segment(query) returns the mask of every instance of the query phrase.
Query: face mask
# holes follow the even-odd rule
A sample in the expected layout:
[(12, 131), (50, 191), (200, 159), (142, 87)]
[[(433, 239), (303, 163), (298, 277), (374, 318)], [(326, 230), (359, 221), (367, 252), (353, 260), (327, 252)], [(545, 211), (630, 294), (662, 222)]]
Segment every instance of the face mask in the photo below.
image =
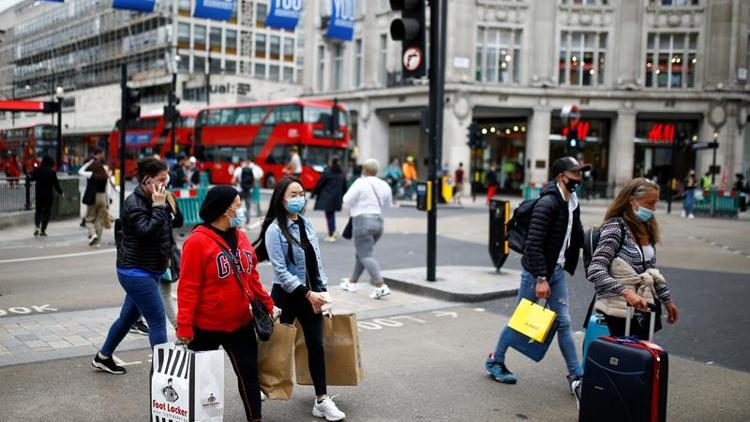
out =
[(634, 209), (635, 216), (641, 221), (643, 222), (647, 222), (648, 221), (653, 217), (654, 213), (653, 211), (642, 206), (640, 206), (636, 209)]
[(167, 187), (170, 183), (171, 179), (169, 174), (167, 174), (167, 176), (165, 184)]
[(568, 180), (565, 184), (566, 189), (571, 193), (575, 192), (576, 188), (581, 184), (581, 181), (569, 178), (568, 179)]
[(245, 224), (246, 218), (245, 209), (243, 208), (239, 208), (233, 211), (235, 211), (235, 217), (229, 217), (230, 227), (235, 228), (239, 227)]
[(306, 201), (304, 197), (297, 197), (295, 198), (291, 198), (286, 201), (286, 210), (291, 214), (297, 214), (301, 213), (304, 208)]

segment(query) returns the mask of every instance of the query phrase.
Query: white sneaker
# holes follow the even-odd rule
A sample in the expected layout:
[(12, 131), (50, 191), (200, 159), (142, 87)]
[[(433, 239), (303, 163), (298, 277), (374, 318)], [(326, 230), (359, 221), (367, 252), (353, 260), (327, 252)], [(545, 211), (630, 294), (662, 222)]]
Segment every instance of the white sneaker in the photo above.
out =
[(686, 211), (683, 210), (681, 213), (681, 217), (684, 218), (688, 217), (687, 216)]
[(688, 219), (693, 219), (695, 218), (694, 213), (693, 215), (692, 213), (688, 215)]
[(391, 292), (388, 286), (386, 285), (381, 286), (383, 287), (375, 288), (373, 291), (370, 295), (371, 299), (380, 299), (390, 294)]
[(88, 244), (90, 245), (88, 246), (92, 246), (97, 242), (98, 238), (98, 237), (95, 233), (90, 239)]
[(336, 405), (330, 397), (326, 397), (322, 402), (318, 403), (316, 399), (312, 412), (313, 416), (320, 418), (324, 418), (328, 421), (337, 421), (341, 420), (345, 418), (345, 413), (338, 409)]
[(350, 283), (347, 278), (339, 284), (339, 287), (343, 290), (354, 293), (358, 291), (359, 290), (359, 286), (355, 283)]
[(264, 392), (262, 390), (260, 393), (261, 401), (266, 401), (268, 398)]

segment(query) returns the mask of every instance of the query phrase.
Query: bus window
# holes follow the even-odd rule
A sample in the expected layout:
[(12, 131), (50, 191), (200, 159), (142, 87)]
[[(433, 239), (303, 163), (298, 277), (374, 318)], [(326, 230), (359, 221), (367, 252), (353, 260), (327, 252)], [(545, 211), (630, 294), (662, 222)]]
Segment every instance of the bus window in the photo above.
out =
[(236, 118), (235, 117), (235, 113), (236, 109), (232, 108), (222, 109), (222, 111), (220, 123), (221, 126), (226, 126), (235, 125)]
[(217, 146), (208, 146), (204, 148), (205, 161), (212, 162), (225, 162), (238, 163), (243, 159), (247, 158), (249, 152), (247, 147)]
[(301, 152), (301, 158), (303, 165), (310, 167), (316, 166), (327, 167), (329, 159), (335, 156), (339, 158), (342, 163), (345, 154), (345, 150), (340, 148), (336, 148), (313, 146), (303, 146)]
[(266, 160), (266, 164), (285, 164), (289, 161), (290, 157), (290, 145), (279, 145), (274, 148), (268, 156)]
[(178, 123), (178, 127), (193, 128), (195, 125), (195, 117), (189, 116), (184, 116), (179, 119)]
[(275, 107), (273, 112), (275, 123), (299, 123), (302, 119), (300, 107), (299, 105), (292, 104), (290, 105), (283, 105)]
[(216, 109), (212, 110), (209, 110), (207, 113), (208, 115), (206, 119), (206, 126), (219, 126), (221, 122), (222, 113), (222, 109)]
[(320, 107), (306, 106), (304, 109), (304, 123), (322, 123), (329, 119), (331, 114), (331, 108)]
[(252, 111), (250, 107), (245, 107), (236, 109), (236, 116), (235, 125), (247, 125), (251, 123), (251, 119)]
[[(264, 106), (257, 107), (251, 107), (251, 117), (250, 124), (256, 124), (254, 125), (260, 124), (263, 120), (268, 111), (268, 107)], [(270, 118), (272, 116), (269, 116), (269, 120)]]

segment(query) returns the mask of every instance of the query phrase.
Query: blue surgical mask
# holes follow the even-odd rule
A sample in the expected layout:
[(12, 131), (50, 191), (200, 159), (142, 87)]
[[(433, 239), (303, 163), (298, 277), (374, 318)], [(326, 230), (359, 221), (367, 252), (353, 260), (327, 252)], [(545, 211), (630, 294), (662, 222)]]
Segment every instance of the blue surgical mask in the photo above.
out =
[(635, 216), (642, 222), (646, 222), (653, 218), (654, 213), (653, 211), (642, 206), (640, 206), (636, 209), (634, 209)]
[(246, 218), (245, 209), (243, 208), (239, 208), (233, 211), (235, 211), (235, 217), (229, 217), (230, 227), (235, 228), (239, 227), (245, 224)]
[(298, 214), (302, 212), (305, 206), (306, 201), (305, 197), (294, 197), (296, 198), (291, 198), (286, 201), (286, 210), (291, 214)]

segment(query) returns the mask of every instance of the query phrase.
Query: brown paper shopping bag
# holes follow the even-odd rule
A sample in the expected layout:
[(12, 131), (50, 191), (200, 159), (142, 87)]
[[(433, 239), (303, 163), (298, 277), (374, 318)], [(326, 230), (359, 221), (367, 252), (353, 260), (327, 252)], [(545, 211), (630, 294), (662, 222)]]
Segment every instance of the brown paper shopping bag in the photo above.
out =
[(275, 323), (271, 338), (266, 342), (259, 341), (258, 349), (259, 380), (262, 391), (272, 400), (288, 400), (292, 397), (293, 383), (293, 364), (295, 337), (297, 329), (294, 325)]
[[(343, 314), (323, 318), (323, 331), (325, 355), (326, 381), (328, 386), (357, 386), (362, 378), (360, 351), (358, 340), (357, 321), (356, 314)], [(308, 353), (302, 329), (297, 321), (297, 331), (295, 345), (295, 362), (296, 382), (301, 385), (313, 385), (309, 370), (308, 361)]]

